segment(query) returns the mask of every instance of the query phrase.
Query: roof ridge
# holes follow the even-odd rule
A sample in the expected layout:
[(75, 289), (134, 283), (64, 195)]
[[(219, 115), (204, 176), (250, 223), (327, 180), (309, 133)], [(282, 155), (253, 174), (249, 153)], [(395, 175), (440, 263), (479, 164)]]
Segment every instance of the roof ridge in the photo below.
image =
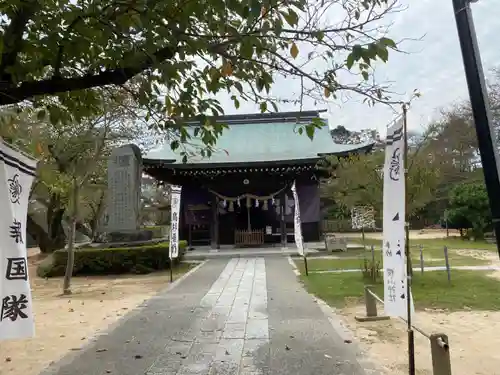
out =
[[(319, 117), (321, 112), (322, 113), (326, 112), (326, 108), (321, 110), (301, 111), (266, 113), (237, 114), (231, 115), (227, 115), (215, 117), (215, 121), (218, 123), (225, 123), (233, 125), (242, 124), (269, 123), (301, 123), (312, 120)], [(199, 125), (199, 120), (195, 119), (190, 119), (184, 124), (189, 125)]]

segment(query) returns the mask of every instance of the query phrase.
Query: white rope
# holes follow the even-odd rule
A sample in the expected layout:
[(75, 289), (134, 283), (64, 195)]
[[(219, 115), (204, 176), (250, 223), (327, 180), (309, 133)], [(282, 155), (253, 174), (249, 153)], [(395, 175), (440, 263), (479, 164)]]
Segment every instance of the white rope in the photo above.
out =
[(259, 200), (268, 200), (272, 199), (288, 188), (288, 186), (285, 186), (285, 187), (268, 196), (259, 196), (252, 194), (249, 193), (240, 195), (241, 196), (233, 197), (228, 197), (218, 193), (216, 191), (209, 189), (208, 190), (219, 198), (219, 199), (231, 202), (235, 202), (247, 198)]

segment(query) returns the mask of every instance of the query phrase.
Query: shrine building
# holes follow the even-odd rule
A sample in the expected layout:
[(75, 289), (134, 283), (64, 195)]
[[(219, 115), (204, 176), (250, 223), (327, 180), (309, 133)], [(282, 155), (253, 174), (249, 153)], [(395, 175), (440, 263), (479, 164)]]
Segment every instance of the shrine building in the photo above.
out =
[[(143, 159), (144, 172), (159, 181), (182, 186), (179, 239), (187, 240), (190, 246), (211, 246), (218, 249), (220, 245), (255, 246), (282, 244), (293, 242), (294, 200), (290, 189), (295, 180), (299, 200), (304, 242), (318, 241), (321, 236), (321, 224), (319, 182), (321, 172), (316, 165), (325, 155), (346, 156), (352, 153), (368, 152), (374, 144), (344, 145), (334, 143), (328, 125), (316, 130), (312, 141), (306, 134), (298, 134), (298, 127), (320, 117), (321, 111), (307, 111), (265, 114), (231, 115), (218, 118), (218, 122), (229, 125), (217, 141), (216, 150), (210, 157), (189, 158), (184, 164), (179, 151), (172, 151), (169, 144), (148, 153)], [(186, 125), (190, 134), (201, 124), (187, 121)]]

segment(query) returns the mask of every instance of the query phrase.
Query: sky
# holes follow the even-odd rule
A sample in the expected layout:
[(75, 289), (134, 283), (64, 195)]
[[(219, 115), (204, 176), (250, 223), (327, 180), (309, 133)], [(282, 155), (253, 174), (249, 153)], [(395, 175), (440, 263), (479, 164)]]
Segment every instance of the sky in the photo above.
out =
[[(391, 16), (392, 25), (389, 36), (396, 41), (405, 40), (402, 46), (406, 53), (391, 53), (387, 64), (378, 65), (376, 72), (377, 81), (391, 82), (391, 91), (397, 93), (398, 99), (409, 98), (415, 88), (423, 95), (412, 103), (408, 116), (408, 125), (410, 130), (419, 131), (424, 130), (427, 124), (439, 117), (439, 110), (448, 107), (457, 101), (467, 99), (468, 95), (463, 65), (451, 0), (400, 0), (400, 4), (407, 9)], [(342, 125), (351, 130), (374, 128), (384, 135), (387, 126), (396, 116), (390, 108), (382, 105), (370, 107), (357, 98), (343, 103), (319, 103), (315, 105), (311, 101), (304, 109), (328, 108), (326, 116), (331, 127)], [(493, 35), (500, 34), (500, 0), (480, 0), (471, 5), (484, 69), (487, 78), (493, 67), (500, 67), (500, 51)], [(240, 109), (236, 111), (230, 98), (220, 97), (221, 103), (227, 114), (259, 112), (258, 106), (252, 103), (242, 103)], [(277, 82), (273, 88), (273, 94), (289, 93), (291, 89), (290, 84), (285, 82)], [(299, 109), (293, 106), (281, 105), (279, 109), (283, 111)]]

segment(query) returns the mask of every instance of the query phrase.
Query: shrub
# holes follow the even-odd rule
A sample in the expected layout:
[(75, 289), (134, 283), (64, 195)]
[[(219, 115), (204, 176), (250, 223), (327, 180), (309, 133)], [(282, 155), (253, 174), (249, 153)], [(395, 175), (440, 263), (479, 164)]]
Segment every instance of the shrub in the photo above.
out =
[[(98, 248), (94, 247), (85, 247), (76, 249), (73, 275), (102, 275), (132, 273), (140, 274), (144, 274), (159, 270), (169, 269), (170, 265), (170, 260), (168, 256), (169, 242), (162, 242), (155, 244), (151, 244), (133, 247)], [(51, 257), (41, 262), (37, 270), (37, 274), (41, 277), (48, 277), (63, 276), (65, 272), (67, 261), (67, 249), (62, 249), (54, 252)], [(179, 241), (180, 255), (175, 261), (174, 265), (181, 261), (186, 245), (186, 241)]]
[(381, 275), (381, 270), (382, 266), (380, 260), (375, 260), (375, 261), (364, 258), (361, 268), (362, 274), (364, 279), (369, 280), (377, 281)]
[(36, 271), (37, 276), (43, 278), (49, 277), (51, 271), (53, 267), (53, 258), (52, 254), (50, 254), (38, 264)]

